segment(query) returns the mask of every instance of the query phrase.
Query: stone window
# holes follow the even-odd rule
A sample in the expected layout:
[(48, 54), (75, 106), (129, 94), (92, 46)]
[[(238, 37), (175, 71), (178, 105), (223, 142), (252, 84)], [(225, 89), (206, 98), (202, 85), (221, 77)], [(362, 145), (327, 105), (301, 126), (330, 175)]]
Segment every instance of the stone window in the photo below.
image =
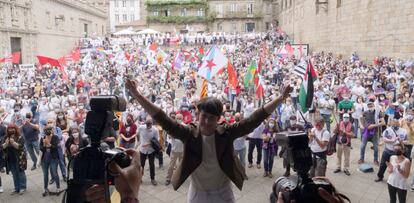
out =
[(163, 12), (165, 16), (170, 16), (170, 10), (168, 9), (169, 10), (164, 10)]
[(337, 0), (337, 8), (341, 7), (342, 1), (343, 0)]
[(125, 7), (126, 7), (126, 0), (122, 0), (122, 6)]
[(222, 31), (222, 23), (220, 22), (218, 23), (217, 24), (217, 29), (218, 31)]
[(232, 12), (236, 12), (237, 8), (236, 9), (236, 4), (231, 4), (230, 7), (230, 11)]
[(153, 14), (153, 16), (158, 16), (159, 14), (159, 12), (158, 11), (154, 11)]
[(197, 15), (198, 16), (204, 16), (204, 10), (205, 9), (201, 8), (199, 10), (198, 8)]
[(247, 9), (248, 14), (253, 14), (253, 3), (249, 3), (248, 2)]
[(217, 4), (216, 7), (216, 12), (221, 15), (223, 14), (223, 8), (222, 4)]
[(187, 9), (186, 8), (182, 8), (181, 11), (181, 16), (187, 16)]
[(123, 14), (123, 22), (126, 22), (127, 20), (127, 14)]
[(46, 11), (46, 22), (47, 20), (46, 27), (47, 29), (51, 29), (51, 25), (52, 23), (50, 11)]
[(134, 14), (131, 14), (130, 16), (130, 20), (133, 21), (135, 20), (135, 18)]
[(115, 14), (115, 21), (118, 22), (120, 21), (119, 14)]

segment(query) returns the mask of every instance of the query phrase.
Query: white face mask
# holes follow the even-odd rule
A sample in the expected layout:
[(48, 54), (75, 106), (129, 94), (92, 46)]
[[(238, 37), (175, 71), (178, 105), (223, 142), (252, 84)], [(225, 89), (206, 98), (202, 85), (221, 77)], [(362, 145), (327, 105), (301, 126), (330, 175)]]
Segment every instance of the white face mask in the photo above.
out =
[(296, 120), (292, 120), (290, 121), (291, 125), (296, 125), (297, 123), (297, 121)]
[(345, 122), (349, 122), (349, 118), (343, 118), (344, 123)]
[(271, 122), (269, 125), (269, 128), (273, 128), (274, 126), (273, 122), (272, 124)]
[(79, 137), (79, 133), (73, 133), (72, 135), (75, 139)]

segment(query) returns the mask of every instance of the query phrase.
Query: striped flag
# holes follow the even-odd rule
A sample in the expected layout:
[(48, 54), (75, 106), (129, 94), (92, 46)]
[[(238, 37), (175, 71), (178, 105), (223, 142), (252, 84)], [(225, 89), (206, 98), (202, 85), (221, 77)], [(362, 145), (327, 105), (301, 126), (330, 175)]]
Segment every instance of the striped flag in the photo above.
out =
[(307, 65), (305, 60), (301, 60), (299, 64), (297, 66), (296, 65), (292, 71), (293, 74), (297, 75), (303, 79), (303, 78), (305, 74)]
[(202, 99), (206, 97), (207, 97), (208, 90), (208, 86), (207, 81), (206, 79), (203, 79), (202, 87), (201, 88), (200, 99)]
[(317, 76), (316, 72), (313, 67), (312, 63), (309, 61), (307, 65), (306, 71), (303, 77), (303, 80), (300, 89), (299, 97), (299, 101), (301, 108), (302, 112), (306, 112), (311, 106), (313, 101), (314, 93), (314, 86), (313, 84), (316, 79), (317, 81)]

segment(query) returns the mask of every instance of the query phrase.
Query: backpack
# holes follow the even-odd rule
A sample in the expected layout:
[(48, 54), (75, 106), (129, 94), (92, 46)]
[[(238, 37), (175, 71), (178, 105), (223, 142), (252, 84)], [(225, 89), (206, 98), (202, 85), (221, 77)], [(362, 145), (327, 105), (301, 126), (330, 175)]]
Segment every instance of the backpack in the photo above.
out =
[(158, 140), (154, 137), (150, 140), (152, 148), (154, 149), (156, 154), (158, 154), (161, 150), (161, 146)]
[[(329, 156), (333, 155), (336, 151), (336, 143), (338, 135), (336, 133), (332, 136), (331, 136), (328, 142), (327, 146), (326, 155)], [(323, 133), (328, 130), (325, 129), (325, 131)]]

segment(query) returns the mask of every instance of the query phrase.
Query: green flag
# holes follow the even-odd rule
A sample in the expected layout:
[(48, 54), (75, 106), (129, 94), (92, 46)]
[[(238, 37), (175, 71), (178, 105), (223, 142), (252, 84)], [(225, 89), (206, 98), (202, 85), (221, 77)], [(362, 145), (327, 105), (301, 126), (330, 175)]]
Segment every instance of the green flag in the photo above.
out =
[(248, 88), (250, 84), (253, 79), (256, 72), (257, 64), (256, 66), (256, 62), (254, 59), (251, 63), (249, 68), (245, 76), (244, 80), (244, 84), (245, 88)]

